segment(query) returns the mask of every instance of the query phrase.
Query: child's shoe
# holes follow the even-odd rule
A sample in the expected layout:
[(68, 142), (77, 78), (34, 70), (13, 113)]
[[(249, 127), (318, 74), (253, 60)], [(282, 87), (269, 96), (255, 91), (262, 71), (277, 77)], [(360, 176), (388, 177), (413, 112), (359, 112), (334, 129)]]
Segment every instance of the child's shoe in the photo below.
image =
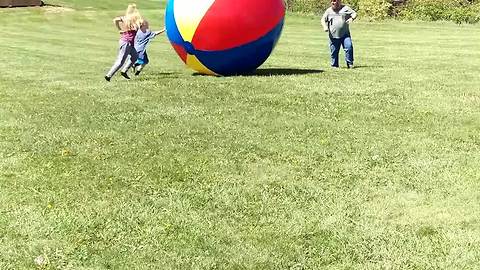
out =
[(121, 76), (122, 76), (127, 79), (131, 79), (130, 78), (126, 72), (120, 72)]

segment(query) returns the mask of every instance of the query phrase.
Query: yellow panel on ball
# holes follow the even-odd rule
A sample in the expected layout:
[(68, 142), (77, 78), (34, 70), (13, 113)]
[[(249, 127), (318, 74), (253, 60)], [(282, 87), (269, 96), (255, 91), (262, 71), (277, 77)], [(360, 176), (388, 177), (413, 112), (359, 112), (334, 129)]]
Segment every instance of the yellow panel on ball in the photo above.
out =
[(195, 1), (189, 0), (176, 0), (173, 7), (176, 21), (178, 29), (184, 40), (191, 42), (195, 32), (201, 20), (204, 16), (207, 11), (216, 0), (199, 0)]

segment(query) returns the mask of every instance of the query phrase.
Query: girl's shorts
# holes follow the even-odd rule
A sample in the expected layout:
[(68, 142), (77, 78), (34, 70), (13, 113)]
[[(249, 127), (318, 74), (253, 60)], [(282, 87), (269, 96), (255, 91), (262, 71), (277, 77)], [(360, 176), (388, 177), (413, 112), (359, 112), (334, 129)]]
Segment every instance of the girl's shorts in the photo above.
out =
[(138, 58), (135, 64), (137, 65), (141, 65), (145, 64), (145, 60), (141, 58)]

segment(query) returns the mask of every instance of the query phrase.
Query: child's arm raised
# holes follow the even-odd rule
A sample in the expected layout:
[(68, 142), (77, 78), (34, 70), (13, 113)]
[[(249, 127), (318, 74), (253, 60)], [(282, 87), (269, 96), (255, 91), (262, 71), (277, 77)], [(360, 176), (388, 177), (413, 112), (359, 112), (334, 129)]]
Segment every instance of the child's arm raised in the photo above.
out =
[(120, 25), (123, 21), (123, 17), (121, 16), (117, 16), (119, 17), (115, 17), (113, 20), (114, 23), (117, 28), (120, 32), (121, 34), (123, 31), (123, 30), (121, 26)]
[(164, 27), (162, 30), (156, 31), (154, 32), (155, 36), (161, 34), (165, 32), (166, 30)]
[(162, 29), (162, 30), (154, 32), (156, 37), (156, 35), (159, 35), (164, 32), (165, 32), (165, 28)]

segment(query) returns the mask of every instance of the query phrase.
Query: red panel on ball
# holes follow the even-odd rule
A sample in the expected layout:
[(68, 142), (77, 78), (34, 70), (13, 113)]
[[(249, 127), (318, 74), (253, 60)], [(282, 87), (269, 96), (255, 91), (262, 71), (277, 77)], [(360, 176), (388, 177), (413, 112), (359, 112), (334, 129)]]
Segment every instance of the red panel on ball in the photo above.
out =
[(177, 53), (183, 61), (185, 64), (187, 60), (187, 53), (183, 46), (173, 43), (171, 43), (172, 46)]
[(196, 30), (192, 43), (197, 50), (224, 50), (233, 48), (256, 40), (272, 30), (283, 18), (285, 14), (285, 5), (283, 0), (216, 0), (204, 16)]

